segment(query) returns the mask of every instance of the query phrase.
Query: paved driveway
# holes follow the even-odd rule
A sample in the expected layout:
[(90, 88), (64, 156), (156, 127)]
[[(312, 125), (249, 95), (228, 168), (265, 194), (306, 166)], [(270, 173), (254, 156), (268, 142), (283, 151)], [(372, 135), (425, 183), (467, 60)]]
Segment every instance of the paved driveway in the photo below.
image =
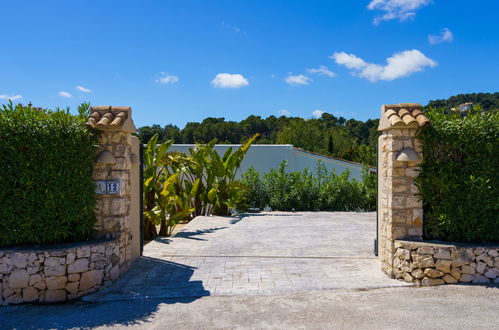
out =
[(408, 285), (402, 282), (389, 279), (381, 272), (379, 264), (372, 251), (375, 232), (375, 213), (314, 212), (284, 213), (280, 212), (249, 215), (237, 217), (197, 217), (171, 238), (160, 238), (146, 245), (143, 257), (136, 261), (132, 269), (112, 286), (83, 299), (89, 301), (100, 301), (136, 298), (160, 298), (193, 297), (212, 295), (269, 294), (337, 289), (365, 289)]

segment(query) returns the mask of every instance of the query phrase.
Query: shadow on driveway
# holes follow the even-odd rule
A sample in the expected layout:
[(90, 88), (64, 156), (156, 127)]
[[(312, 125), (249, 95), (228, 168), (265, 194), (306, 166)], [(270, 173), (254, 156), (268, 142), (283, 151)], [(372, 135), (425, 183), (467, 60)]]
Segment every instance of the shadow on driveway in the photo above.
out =
[(111, 326), (115, 324), (126, 325), (136, 325), (144, 323), (158, 311), (158, 305), (163, 304), (190, 303), (204, 296), (209, 296), (210, 292), (204, 289), (202, 281), (190, 281), (195, 268), (177, 263), (148, 257), (140, 257), (133, 265), (130, 271), (109, 287), (104, 288), (97, 293), (84, 297), (79, 301), (63, 304), (41, 305), (25, 305), (0, 307), (0, 329), (16, 328), (21, 329), (41, 329), (90, 328), (102, 326)]

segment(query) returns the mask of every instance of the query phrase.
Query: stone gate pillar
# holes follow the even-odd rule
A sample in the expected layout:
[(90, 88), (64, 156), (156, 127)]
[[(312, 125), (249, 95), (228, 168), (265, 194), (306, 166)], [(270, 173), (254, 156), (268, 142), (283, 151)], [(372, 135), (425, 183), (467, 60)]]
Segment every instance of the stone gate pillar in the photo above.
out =
[(422, 239), (423, 231), (423, 216), (422, 203), (417, 195), (418, 189), (414, 184), (414, 179), (420, 174), (418, 165), (422, 157), (422, 145), (416, 137), (416, 133), (419, 128), (429, 122), (428, 118), (423, 114), (421, 105), (413, 103), (403, 103), (394, 105), (382, 105), (381, 110), (381, 116), (378, 130), (382, 132), (378, 142), (378, 231), (378, 254), (383, 271), (394, 278), (393, 268), (394, 240), (399, 239)]
[(130, 204), (131, 196), (131, 177), (132, 163), (138, 155), (132, 154), (132, 146), (133, 142), (131, 133), (136, 131), (131, 115), (131, 107), (98, 106), (92, 108), (87, 124), (95, 129), (101, 131), (98, 152), (93, 168), (93, 178), (96, 182), (97, 201), (95, 210), (97, 219), (96, 228), (96, 238), (114, 238), (119, 240), (119, 257), (120, 273), (126, 272), (132, 260), (131, 239), (140, 239), (132, 236), (132, 212)]

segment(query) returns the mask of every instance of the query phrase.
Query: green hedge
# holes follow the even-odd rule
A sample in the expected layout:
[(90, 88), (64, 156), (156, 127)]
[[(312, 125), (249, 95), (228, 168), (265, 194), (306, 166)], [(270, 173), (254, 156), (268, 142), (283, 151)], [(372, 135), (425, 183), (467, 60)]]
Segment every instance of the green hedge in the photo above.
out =
[(461, 242), (499, 242), (499, 113), (495, 111), (490, 113), (482, 114), (478, 111), (470, 113), (465, 116), (446, 114), (438, 110), (432, 110), (427, 114), (433, 124), (422, 129), (418, 134), (423, 143), (423, 161), (421, 165), (421, 172), (416, 182), (424, 202), (424, 230), (425, 238)]
[(269, 205), (273, 210), (289, 211), (371, 211), (376, 209), (376, 176), (367, 172), (365, 167), (362, 181), (350, 179), (348, 170), (339, 175), (334, 172), (328, 172), (324, 165), (318, 161), (317, 174), (313, 174), (307, 169), (301, 172), (286, 172), (286, 161), (283, 161), (279, 169), (273, 169), (262, 176), (252, 167), (243, 174), (241, 181), (249, 190), (247, 206), (262, 209)]
[(87, 240), (91, 237), (95, 221), (94, 208), (95, 204), (94, 185), (91, 175), (92, 166), (96, 150), (96, 133), (86, 127), (84, 113), (89, 109), (88, 105), (80, 106), (80, 116), (73, 116), (67, 111), (52, 111), (9, 103), (0, 108), (0, 246), (71, 242)]

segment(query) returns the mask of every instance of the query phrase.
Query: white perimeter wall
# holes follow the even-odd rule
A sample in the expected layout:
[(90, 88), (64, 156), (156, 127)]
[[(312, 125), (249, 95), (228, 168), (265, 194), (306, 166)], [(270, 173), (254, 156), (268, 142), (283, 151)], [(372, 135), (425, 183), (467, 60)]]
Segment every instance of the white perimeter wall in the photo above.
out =
[[(287, 171), (302, 171), (308, 167), (314, 174), (316, 170), (317, 161), (321, 160), (329, 172), (335, 170), (339, 174), (348, 169), (350, 170), (350, 177), (360, 180), (362, 176), (362, 165), (334, 159), (327, 157), (306, 152), (296, 149), (291, 145), (252, 145), (242, 163), (241, 169), (236, 177), (240, 177), (241, 173), (245, 171), (253, 165), (259, 173), (267, 173), (273, 168), (277, 169), (283, 160), (287, 160)], [(187, 153), (189, 148), (194, 148), (195, 144), (174, 144), (169, 150)], [(240, 145), (222, 145), (215, 145), (215, 149), (222, 158), (228, 148), (232, 147), (235, 151)]]

